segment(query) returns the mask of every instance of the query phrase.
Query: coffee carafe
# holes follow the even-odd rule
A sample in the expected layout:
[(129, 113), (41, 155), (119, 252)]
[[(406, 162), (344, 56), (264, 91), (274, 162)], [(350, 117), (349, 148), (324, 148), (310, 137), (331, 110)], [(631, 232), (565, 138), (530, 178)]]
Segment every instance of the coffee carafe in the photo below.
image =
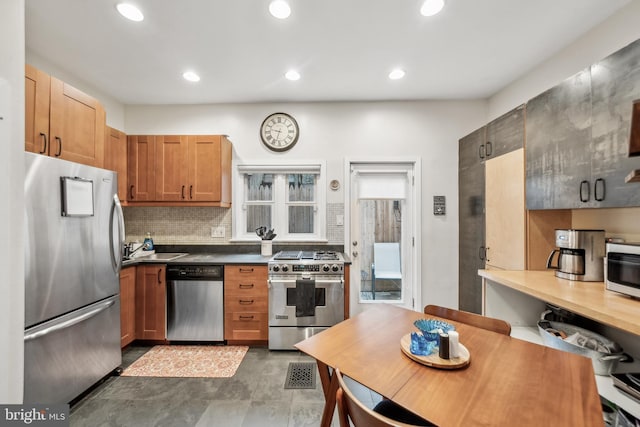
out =
[[(605, 255), (605, 230), (556, 229), (555, 232), (556, 245), (559, 249), (554, 249), (549, 256), (546, 267), (556, 269), (555, 276), (561, 278), (580, 281), (604, 281), (603, 266), (603, 258)], [(556, 264), (552, 266), (553, 258), (556, 253), (558, 254)]]

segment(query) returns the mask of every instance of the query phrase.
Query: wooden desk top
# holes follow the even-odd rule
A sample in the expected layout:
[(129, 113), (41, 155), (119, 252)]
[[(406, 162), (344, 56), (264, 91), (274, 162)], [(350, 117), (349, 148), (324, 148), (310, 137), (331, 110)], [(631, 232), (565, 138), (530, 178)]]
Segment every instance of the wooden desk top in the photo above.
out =
[(511, 288), (558, 306), (565, 308), (573, 312), (594, 320), (640, 336), (640, 302), (624, 295), (606, 290), (603, 282), (591, 282), (573, 281), (557, 278), (551, 270), (541, 271), (527, 271), (479, 270), (478, 274), (489, 280)]
[(344, 374), (440, 426), (501, 425), (537, 426), (544, 425), (603, 426), (602, 412), (591, 361), (587, 358), (541, 346), (453, 321), (460, 335), (460, 341), (468, 348), (471, 355), (471, 365), (459, 370), (441, 370), (421, 365), (411, 360), (401, 352), (400, 337), (414, 330), (413, 321), (426, 315), (387, 304), (382, 304), (297, 344), (297, 348), (329, 366), (338, 367)]

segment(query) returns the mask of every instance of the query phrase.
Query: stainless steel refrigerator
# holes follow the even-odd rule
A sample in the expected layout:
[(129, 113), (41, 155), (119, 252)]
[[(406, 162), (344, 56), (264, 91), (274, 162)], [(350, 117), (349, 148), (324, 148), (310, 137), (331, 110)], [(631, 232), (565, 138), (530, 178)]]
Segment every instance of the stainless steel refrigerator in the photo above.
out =
[(68, 403), (121, 364), (120, 333), (119, 273), (121, 267), (124, 230), (122, 211), (117, 195), (117, 175), (113, 172), (33, 153), (25, 153), (25, 324), (24, 403)]

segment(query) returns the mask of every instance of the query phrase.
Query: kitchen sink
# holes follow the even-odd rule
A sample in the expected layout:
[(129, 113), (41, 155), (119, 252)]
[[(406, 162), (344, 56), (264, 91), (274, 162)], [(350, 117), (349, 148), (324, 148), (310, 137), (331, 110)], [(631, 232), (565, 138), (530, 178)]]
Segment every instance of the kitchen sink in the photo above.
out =
[(137, 261), (170, 261), (187, 255), (187, 253), (155, 253), (143, 256), (139, 256), (134, 259)]

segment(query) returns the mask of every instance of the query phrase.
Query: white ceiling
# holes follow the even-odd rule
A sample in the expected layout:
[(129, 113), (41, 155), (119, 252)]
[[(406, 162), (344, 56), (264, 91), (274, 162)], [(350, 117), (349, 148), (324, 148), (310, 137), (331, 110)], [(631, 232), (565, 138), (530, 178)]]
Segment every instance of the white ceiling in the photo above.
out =
[[(289, 0), (293, 12), (288, 20), (277, 20), (268, 13), (268, 0), (130, 0), (142, 9), (146, 19), (139, 24), (123, 19), (115, 9), (116, 0), (26, 0), (26, 49), (74, 74), (125, 104), (177, 104), (251, 102), (394, 100), (487, 98), (576, 40), (631, 0), (448, 0), (442, 13), (428, 19), (419, 13), (422, 0)], [(203, 80), (196, 84), (184, 81), (181, 76), (186, 69), (197, 71)], [(406, 69), (406, 77), (398, 81), (390, 81), (386, 76), (395, 67)], [(282, 75), (290, 68), (297, 68), (303, 76), (298, 82), (287, 81)]]

